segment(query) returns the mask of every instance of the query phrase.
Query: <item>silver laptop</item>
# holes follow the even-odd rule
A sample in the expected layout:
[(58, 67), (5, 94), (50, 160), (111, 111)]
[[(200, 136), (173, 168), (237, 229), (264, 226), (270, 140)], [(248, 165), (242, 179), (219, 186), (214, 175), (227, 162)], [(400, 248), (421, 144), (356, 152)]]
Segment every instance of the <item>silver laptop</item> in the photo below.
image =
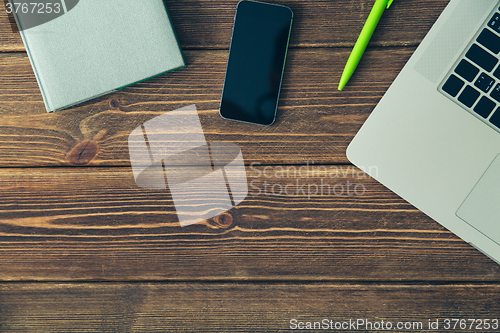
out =
[(449, 4), (349, 146), (347, 152), (349, 160), (416, 207), (500, 264), (500, 0), (451, 0)]

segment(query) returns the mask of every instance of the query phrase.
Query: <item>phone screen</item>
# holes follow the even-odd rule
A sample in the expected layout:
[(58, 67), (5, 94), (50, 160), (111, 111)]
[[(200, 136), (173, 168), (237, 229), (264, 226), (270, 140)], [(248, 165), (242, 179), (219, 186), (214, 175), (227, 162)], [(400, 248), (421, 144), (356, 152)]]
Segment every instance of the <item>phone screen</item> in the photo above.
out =
[(275, 119), (283, 72), (290, 33), (293, 13), (289, 8), (284, 6), (251, 1), (240, 1), (237, 6), (225, 78), (220, 107), (220, 115), (225, 118), (264, 125), (271, 125)]

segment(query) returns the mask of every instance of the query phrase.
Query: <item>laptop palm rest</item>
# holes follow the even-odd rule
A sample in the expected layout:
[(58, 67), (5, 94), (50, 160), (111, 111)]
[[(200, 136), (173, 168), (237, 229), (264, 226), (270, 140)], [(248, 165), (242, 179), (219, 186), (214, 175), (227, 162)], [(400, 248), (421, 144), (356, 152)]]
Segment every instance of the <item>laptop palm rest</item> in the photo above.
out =
[(464, 221), (495, 242), (500, 245), (500, 153), (493, 161), (459, 208), (455, 214)]

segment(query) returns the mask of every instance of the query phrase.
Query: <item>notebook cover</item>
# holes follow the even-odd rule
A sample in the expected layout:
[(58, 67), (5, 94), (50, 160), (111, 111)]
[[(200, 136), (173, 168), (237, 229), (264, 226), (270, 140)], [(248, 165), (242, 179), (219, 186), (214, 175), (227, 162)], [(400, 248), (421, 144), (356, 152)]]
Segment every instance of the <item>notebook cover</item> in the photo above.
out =
[(163, 0), (149, 0), (145, 1), (129, 0), (53, 0), (61, 3), (64, 13), (50, 21), (28, 29), (23, 29), (23, 18), (26, 26), (33, 23), (21, 14), (16, 15), (18, 26), (40, 88), (46, 108), (50, 112), (63, 109), (94, 98), (157, 75), (185, 66), (184, 59)]

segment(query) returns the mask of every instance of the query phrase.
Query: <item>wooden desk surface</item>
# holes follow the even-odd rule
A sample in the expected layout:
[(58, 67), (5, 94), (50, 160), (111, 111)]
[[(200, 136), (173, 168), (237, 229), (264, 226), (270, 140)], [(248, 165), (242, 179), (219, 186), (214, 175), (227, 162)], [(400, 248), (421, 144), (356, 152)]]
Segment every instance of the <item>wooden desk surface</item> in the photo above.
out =
[[(500, 319), (500, 266), (351, 165), (344, 154), (349, 143), (448, 2), (444, 0), (396, 1), (385, 14), (359, 67), (343, 93), (336, 90), (343, 66), (371, 7), (372, 0), (290, 0), (278, 1), (294, 9), (295, 19), (276, 124), (265, 127), (221, 120), (218, 110), (236, 0), (166, 0), (189, 66), (64, 111), (47, 114), (31, 67), (19, 35), (12, 32), (5, 10), (0, 15), (0, 331), (53, 332), (83, 331), (136, 332), (272, 332), (292, 330), (293, 323), (329, 320), (344, 322), (360, 319), (390, 322), (423, 322), (422, 332), (427, 330), (429, 321), (439, 320), (439, 330), (444, 330), (444, 319)], [(127, 137), (142, 122), (171, 110), (195, 103), (208, 141), (229, 141), (241, 146), (251, 187), (247, 199), (230, 211), (229, 222), (215, 219), (184, 228), (179, 227), (171, 196), (162, 191), (144, 190), (135, 185), (128, 156)], [(290, 196), (263, 189), (265, 180), (278, 188), (292, 182), (319, 184), (326, 178), (331, 185), (362, 184), (364, 195), (323, 195), (297, 191)], [(274, 172), (290, 166), (310, 168), (307, 176), (288, 178)], [(69, 154), (90, 143), (81, 155), (92, 161), (74, 165)], [(327, 167), (329, 179), (319, 166)]]

